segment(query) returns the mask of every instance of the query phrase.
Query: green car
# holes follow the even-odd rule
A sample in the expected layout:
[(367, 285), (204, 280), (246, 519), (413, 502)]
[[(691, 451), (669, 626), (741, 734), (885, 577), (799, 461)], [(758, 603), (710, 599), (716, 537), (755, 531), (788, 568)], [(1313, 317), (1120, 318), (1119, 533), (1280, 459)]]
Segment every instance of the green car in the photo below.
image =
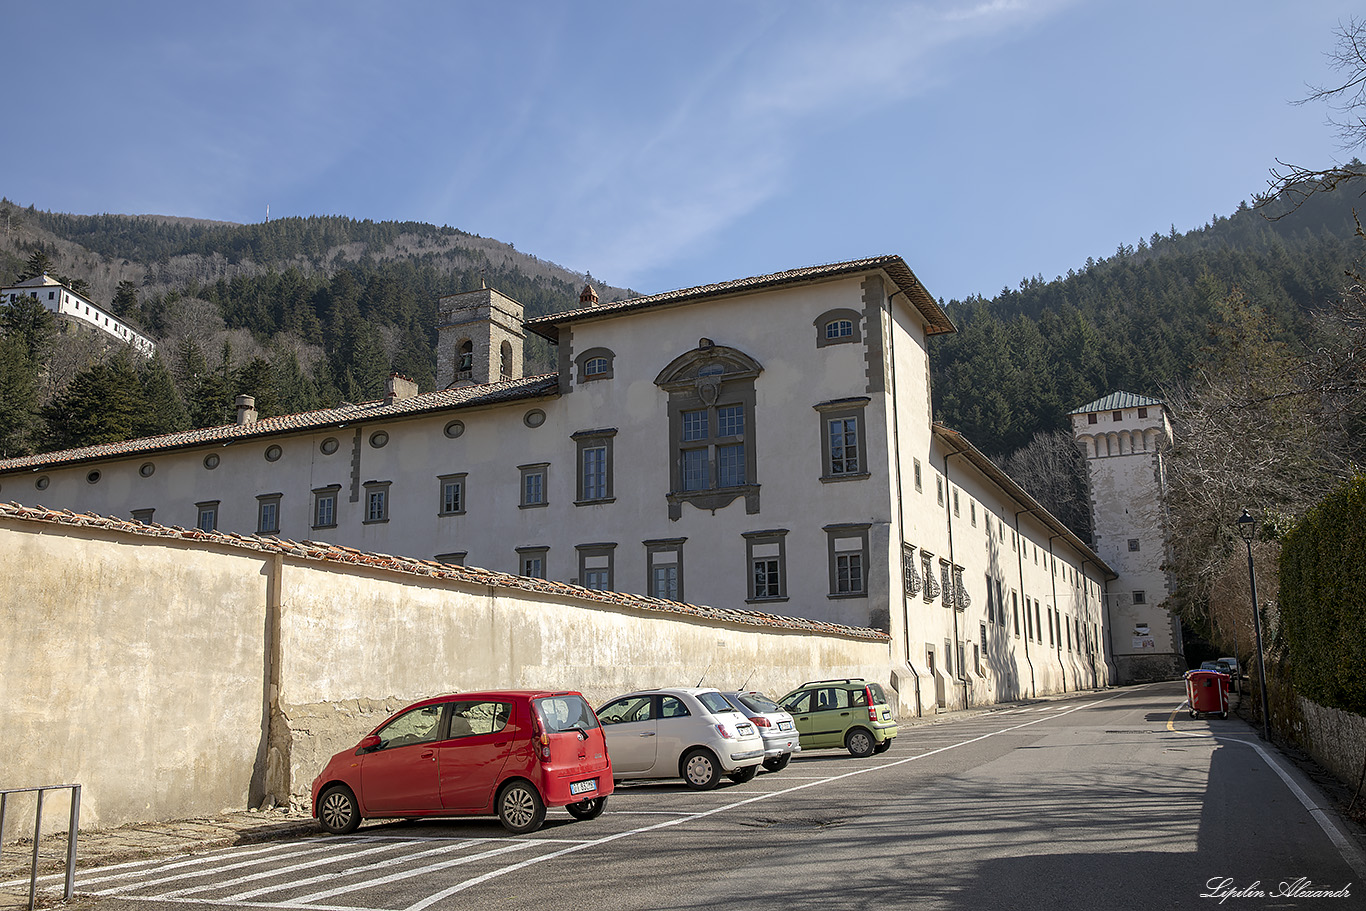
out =
[(897, 734), (897, 726), (882, 688), (878, 683), (855, 678), (807, 682), (778, 701), (794, 718), (802, 749), (836, 748), (844, 747), (857, 758), (887, 751)]

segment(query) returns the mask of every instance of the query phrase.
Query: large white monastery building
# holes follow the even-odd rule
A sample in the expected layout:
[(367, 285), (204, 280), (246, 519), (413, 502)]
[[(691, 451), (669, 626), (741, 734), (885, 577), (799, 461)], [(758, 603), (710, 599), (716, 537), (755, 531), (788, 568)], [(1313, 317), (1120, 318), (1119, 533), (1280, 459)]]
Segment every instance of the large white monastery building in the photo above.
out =
[[(1117, 653), (1130, 651), (1140, 622), (1125, 562), (1105, 529), (1103, 554), (1078, 538), (959, 434), (932, 421), (927, 346), (954, 326), (900, 257), (885, 256), (782, 272), (610, 303), (586, 288), (576, 309), (525, 321), (520, 304), (488, 288), (442, 298), (439, 307), (438, 389), (426, 393), (396, 376), (384, 400), (259, 421), (245, 396), (234, 425), (0, 461), (0, 498), (167, 524), (310, 540), (700, 604), (811, 618), (890, 632), (889, 678), (904, 713), (914, 714), (1114, 683)], [(528, 331), (556, 344), (559, 369), (549, 376), (522, 376), (522, 347)], [(1156, 621), (1147, 629), (1164, 655), (1178, 649)], [(1144, 580), (1155, 617), (1163, 586)], [(1111, 616), (1119, 586), (1127, 592), (1126, 613)]]

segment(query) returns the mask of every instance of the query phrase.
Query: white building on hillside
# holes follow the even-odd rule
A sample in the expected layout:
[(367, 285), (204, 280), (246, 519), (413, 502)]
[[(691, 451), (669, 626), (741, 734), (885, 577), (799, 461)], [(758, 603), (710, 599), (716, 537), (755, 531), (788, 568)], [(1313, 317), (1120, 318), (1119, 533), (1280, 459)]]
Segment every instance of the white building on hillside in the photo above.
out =
[[(177, 525), (332, 542), (365, 551), (457, 562), (596, 588), (885, 629), (892, 637), (888, 678), (907, 714), (1102, 685), (1112, 678), (1105, 594), (1115, 571), (960, 435), (931, 421), (928, 344), (954, 326), (900, 257), (885, 255), (601, 304), (587, 287), (576, 309), (523, 322), (520, 304), (486, 288), (441, 300), (437, 390), (424, 393), (397, 376), (383, 401), (257, 421), (251, 401), (241, 401), (236, 425), (0, 461), (0, 497)], [(528, 330), (557, 344), (559, 370), (548, 376), (522, 377), (520, 342)]]
[(145, 356), (151, 357), (155, 352), (155, 343), (106, 309), (45, 274), (0, 289), (0, 301), (14, 302), (21, 296), (27, 296), (41, 302), (45, 308), (61, 319), (91, 327), (119, 341), (129, 344)]

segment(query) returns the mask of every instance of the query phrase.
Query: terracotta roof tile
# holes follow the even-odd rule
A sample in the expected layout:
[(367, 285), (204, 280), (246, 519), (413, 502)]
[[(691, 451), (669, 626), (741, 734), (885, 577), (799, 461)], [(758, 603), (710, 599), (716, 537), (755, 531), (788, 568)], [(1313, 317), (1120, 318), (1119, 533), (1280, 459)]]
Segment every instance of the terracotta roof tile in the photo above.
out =
[(931, 334), (936, 334), (956, 331), (950, 319), (925, 289), (900, 256), (886, 255), (870, 258), (801, 268), (612, 302), (569, 310), (528, 320), (525, 327), (554, 341), (558, 338), (558, 327), (563, 324), (659, 306), (682, 303), (746, 291), (759, 290), (877, 269), (885, 270), (926, 320)]
[(476, 585), (556, 595), (650, 612), (676, 615), (753, 626), (799, 630), (879, 642), (890, 642), (887, 632), (869, 628), (855, 628), (827, 622), (742, 609), (708, 607), (625, 593), (593, 590), (561, 582), (512, 575), (480, 568), (442, 564), (428, 560), (366, 552), (340, 545), (256, 535), (241, 535), (134, 522), (124, 519), (27, 506), (12, 502), (0, 504), (0, 518), (24, 522), (96, 528), (145, 537), (181, 540), (286, 555), (310, 561), (366, 566), (407, 575), (443, 578)]
[(415, 415), (540, 397), (558, 393), (558, 378), (552, 374), (483, 385), (455, 388), (420, 394), (388, 404), (381, 400), (358, 404), (344, 404), (336, 408), (265, 418), (251, 424), (232, 424), (1, 460), (0, 472), (55, 467), (88, 461), (152, 453), (212, 443), (260, 438), (362, 421), (375, 422)]

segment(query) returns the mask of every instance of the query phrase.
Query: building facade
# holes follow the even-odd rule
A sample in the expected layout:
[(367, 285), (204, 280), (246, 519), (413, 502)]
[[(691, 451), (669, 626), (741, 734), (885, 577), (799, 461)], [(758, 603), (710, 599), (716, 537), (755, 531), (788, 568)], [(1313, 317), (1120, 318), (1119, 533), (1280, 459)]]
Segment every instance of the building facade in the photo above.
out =
[(0, 289), (0, 300), (14, 302), (21, 296), (27, 296), (42, 303), (45, 308), (59, 318), (71, 323), (92, 328), (113, 339), (128, 344), (145, 356), (150, 357), (155, 353), (155, 342), (104, 308), (45, 274)]
[[(526, 321), (517, 302), (486, 288), (441, 301), (437, 390), (425, 393), (398, 377), (384, 400), (258, 421), (248, 400), (232, 425), (0, 462), (0, 498), (181, 526), (312, 540), (722, 608), (738, 608), (888, 631), (891, 638), (889, 678), (903, 713), (915, 714), (1101, 685), (1113, 679), (1106, 594), (1116, 572), (961, 436), (931, 420), (928, 344), (954, 326), (900, 257), (888, 256), (801, 269), (605, 304), (586, 288), (576, 309)], [(521, 377), (520, 339), (534, 331), (557, 345), (558, 370), (549, 376)]]

